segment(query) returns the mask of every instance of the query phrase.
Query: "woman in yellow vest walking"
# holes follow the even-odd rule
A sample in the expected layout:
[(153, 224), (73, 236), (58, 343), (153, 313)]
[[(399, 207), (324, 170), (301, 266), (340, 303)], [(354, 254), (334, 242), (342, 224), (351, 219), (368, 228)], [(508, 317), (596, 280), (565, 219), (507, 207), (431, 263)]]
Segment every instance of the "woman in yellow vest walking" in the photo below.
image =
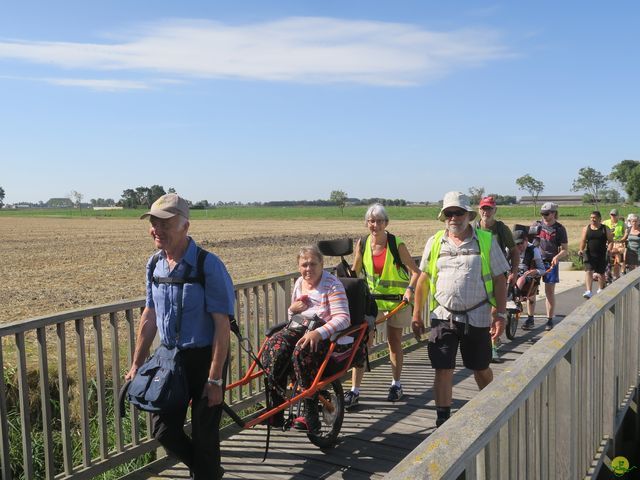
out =
[[(403, 241), (386, 231), (389, 219), (384, 207), (380, 204), (373, 204), (365, 213), (365, 222), (370, 234), (357, 242), (353, 270), (358, 274), (363, 273), (367, 281), (369, 288), (374, 295), (398, 295), (398, 300), (376, 300), (379, 311), (378, 318), (395, 308), (403, 299), (411, 301), (420, 272)], [(403, 353), (401, 341), (403, 329), (411, 325), (411, 307), (406, 307), (387, 320), (387, 338), (393, 377), (387, 400), (397, 402), (403, 395), (400, 379), (403, 363)], [(352, 389), (345, 394), (345, 406), (350, 409), (358, 404), (360, 386), (365, 368), (354, 368), (352, 372)], [(369, 343), (373, 342), (373, 332), (370, 333)]]

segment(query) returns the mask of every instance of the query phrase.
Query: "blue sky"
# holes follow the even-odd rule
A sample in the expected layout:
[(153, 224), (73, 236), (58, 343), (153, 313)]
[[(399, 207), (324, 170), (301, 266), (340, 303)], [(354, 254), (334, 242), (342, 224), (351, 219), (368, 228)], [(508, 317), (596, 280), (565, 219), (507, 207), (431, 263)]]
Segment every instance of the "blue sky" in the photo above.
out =
[(638, 22), (640, 6), (636, 1), (603, 2), (359, 1), (184, 1), (32, 2), (5, 2), (0, 17), (0, 184), (6, 192), (5, 203), (45, 200), (79, 191), (85, 198), (120, 198), (123, 189), (156, 184), (174, 188), (191, 201), (258, 201), (326, 198), (337, 188), (351, 196), (437, 200), (447, 191), (479, 187), (504, 195), (523, 195), (514, 180), (527, 172), (545, 183), (545, 194), (568, 194), (579, 167), (590, 166), (608, 175), (613, 165), (625, 159), (640, 159)]

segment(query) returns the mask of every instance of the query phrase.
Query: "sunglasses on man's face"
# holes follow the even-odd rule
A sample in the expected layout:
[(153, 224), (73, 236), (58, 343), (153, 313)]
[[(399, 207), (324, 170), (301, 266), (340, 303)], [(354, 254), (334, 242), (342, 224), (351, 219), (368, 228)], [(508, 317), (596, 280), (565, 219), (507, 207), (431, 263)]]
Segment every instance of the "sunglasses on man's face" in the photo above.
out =
[(467, 213), (467, 211), (462, 209), (457, 209), (453, 210), (448, 210), (443, 212), (443, 215), (447, 218), (459, 217), (462, 216)]
[(551, 214), (553, 212), (541, 212), (542, 217), (543, 216), (547, 216)]

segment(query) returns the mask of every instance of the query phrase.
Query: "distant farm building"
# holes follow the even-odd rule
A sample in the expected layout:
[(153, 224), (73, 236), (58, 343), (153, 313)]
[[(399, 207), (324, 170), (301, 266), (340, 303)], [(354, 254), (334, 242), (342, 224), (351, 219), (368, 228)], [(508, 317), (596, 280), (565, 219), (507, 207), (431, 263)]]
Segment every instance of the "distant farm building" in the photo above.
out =
[[(560, 195), (558, 196), (539, 196), (535, 203), (540, 204), (547, 202), (551, 202), (555, 203), (559, 205), (583, 205), (582, 195)], [(518, 204), (523, 204), (528, 205), (534, 203), (534, 197), (530, 196), (521, 196)]]

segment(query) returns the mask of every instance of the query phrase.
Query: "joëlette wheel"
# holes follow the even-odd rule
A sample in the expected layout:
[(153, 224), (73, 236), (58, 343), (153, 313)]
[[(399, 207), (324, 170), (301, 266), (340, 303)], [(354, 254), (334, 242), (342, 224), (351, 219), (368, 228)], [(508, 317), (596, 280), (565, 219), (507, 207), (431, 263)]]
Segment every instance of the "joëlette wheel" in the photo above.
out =
[(313, 444), (321, 448), (329, 448), (334, 446), (337, 442), (344, 416), (344, 397), (343, 390), (340, 380), (335, 380), (324, 389), (319, 391), (318, 396), (318, 406), (321, 428), (319, 434), (307, 433), (308, 437)]

